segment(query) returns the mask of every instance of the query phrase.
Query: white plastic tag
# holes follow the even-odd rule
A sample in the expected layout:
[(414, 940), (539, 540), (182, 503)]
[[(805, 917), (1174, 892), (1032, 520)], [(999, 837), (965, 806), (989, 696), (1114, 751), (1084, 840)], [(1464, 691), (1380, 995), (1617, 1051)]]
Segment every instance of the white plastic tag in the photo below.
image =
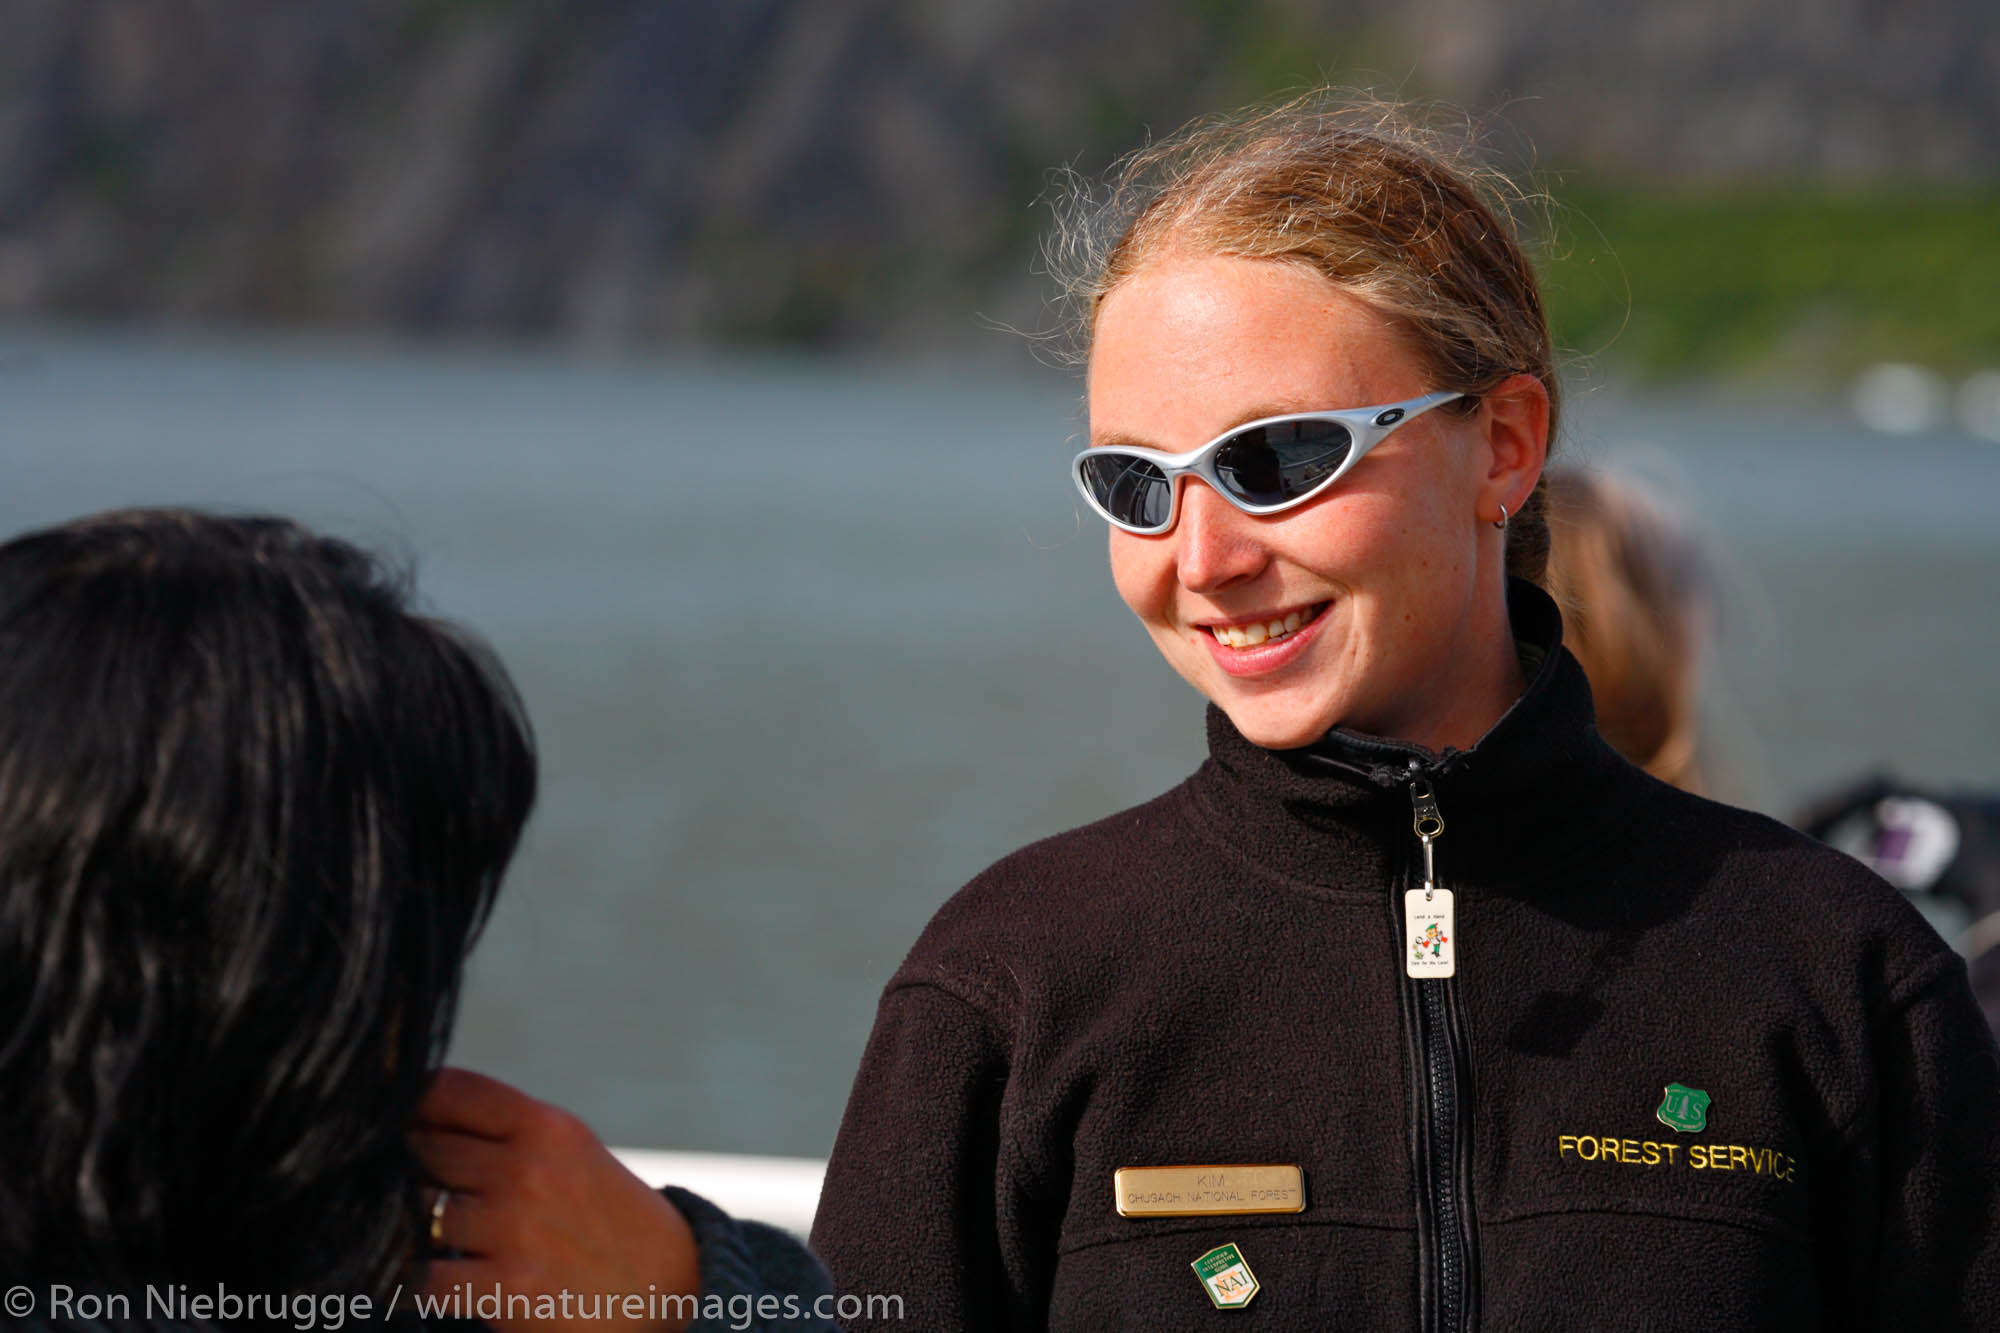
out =
[(1405, 891), (1405, 934), (1404, 959), (1407, 975), (1420, 979), (1449, 978), (1455, 974), (1456, 932), (1453, 913), (1453, 894), (1447, 889), (1433, 889), (1427, 898), (1425, 890), (1420, 888)]

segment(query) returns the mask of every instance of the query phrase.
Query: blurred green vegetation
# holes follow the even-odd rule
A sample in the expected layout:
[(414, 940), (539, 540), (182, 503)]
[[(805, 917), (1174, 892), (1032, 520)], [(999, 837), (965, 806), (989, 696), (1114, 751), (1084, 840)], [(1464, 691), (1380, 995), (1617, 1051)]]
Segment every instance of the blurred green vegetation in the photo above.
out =
[(1559, 347), (1617, 370), (1653, 380), (1693, 376), (1814, 384), (1882, 360), (1913, 361), (1950, 374), (2000, 364), (2000, 191), (1780, 184), (1675, 186), (1596, 184), (1554, 187), (1553, 237), (1542, 256), (1545, 284)]

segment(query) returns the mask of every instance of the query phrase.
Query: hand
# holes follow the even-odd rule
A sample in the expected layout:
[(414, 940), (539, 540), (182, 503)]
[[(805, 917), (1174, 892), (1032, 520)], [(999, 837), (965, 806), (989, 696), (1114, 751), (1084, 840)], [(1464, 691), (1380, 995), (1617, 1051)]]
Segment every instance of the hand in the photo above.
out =
[(468, 1282), (474, 1299), (499, 1288), (504, 1297), (525, 1297), (528, 1311), (556, 1310), (555, 1320), (489, 1319), (496, 1329), (554, 1328), (601, 1329), (615, 1312), (622, 1320), (628, 1293), (647, 1298), (647, 1311), (670, 1317), (633, 1321), (636, 1325), (676, 1333), (686, 1324), (676, 1311), (694, 1312), (694, 1303), (666, 1299), (698, 1296), (699, 1266), (695, 1236), (678, 1209), (619, 1163), (581, 1119), (503, 1083), (467, 1070), (448, 1068), (439, 1073), (421, 1105), (410, 1142), (433, 1180), (449, 1192), (438, 1223), (444, 1256), (429, 1259), (420, 1289), (429, 1297), (448, 1297)]

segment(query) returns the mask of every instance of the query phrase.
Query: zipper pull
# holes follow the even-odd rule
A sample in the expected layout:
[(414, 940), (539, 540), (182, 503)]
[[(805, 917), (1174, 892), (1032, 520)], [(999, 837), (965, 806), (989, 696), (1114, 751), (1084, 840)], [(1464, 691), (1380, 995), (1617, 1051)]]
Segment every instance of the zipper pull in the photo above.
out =
[(1444, 823), (1430, 782), (1422, 777), (1411, 780), (1410, 787), (1414, 813), (1413, 828), (1420, 842), (1424, 866), (1424, 886), (1427, 902), (1435, 889), (1433, 854), (1433, 841), (1444, 832)]
[(1409, 785), (1413, 808), (1413, 829), (1420, 843), (1423, 865), (1423, 888), (1405, 891), (1406, 939), (1404, 961), (1407, 975), (1413, 978), (1445, 979), (1455, 974), (1455, 928), (1452, 891), (1437, 887), (1434, 866), (1434, 844), (1445, 828), (1432, 785), (1427, 778), (1414, 777)]

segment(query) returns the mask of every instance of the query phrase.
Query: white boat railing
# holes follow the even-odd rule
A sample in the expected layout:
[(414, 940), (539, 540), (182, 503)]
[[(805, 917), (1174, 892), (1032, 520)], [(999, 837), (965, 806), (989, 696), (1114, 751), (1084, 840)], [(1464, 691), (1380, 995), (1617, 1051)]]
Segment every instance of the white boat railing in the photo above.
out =
[(610, 1150), (630, 1170), (654, 1188), (669, 1183), (698, 1193), (736, 1217), (753, 1219), (784, 1228), (802, 1238), (809, 1232), (827, 1165), (822, 1160), (721, 1153), (663, 1151), (614, 1147)]

